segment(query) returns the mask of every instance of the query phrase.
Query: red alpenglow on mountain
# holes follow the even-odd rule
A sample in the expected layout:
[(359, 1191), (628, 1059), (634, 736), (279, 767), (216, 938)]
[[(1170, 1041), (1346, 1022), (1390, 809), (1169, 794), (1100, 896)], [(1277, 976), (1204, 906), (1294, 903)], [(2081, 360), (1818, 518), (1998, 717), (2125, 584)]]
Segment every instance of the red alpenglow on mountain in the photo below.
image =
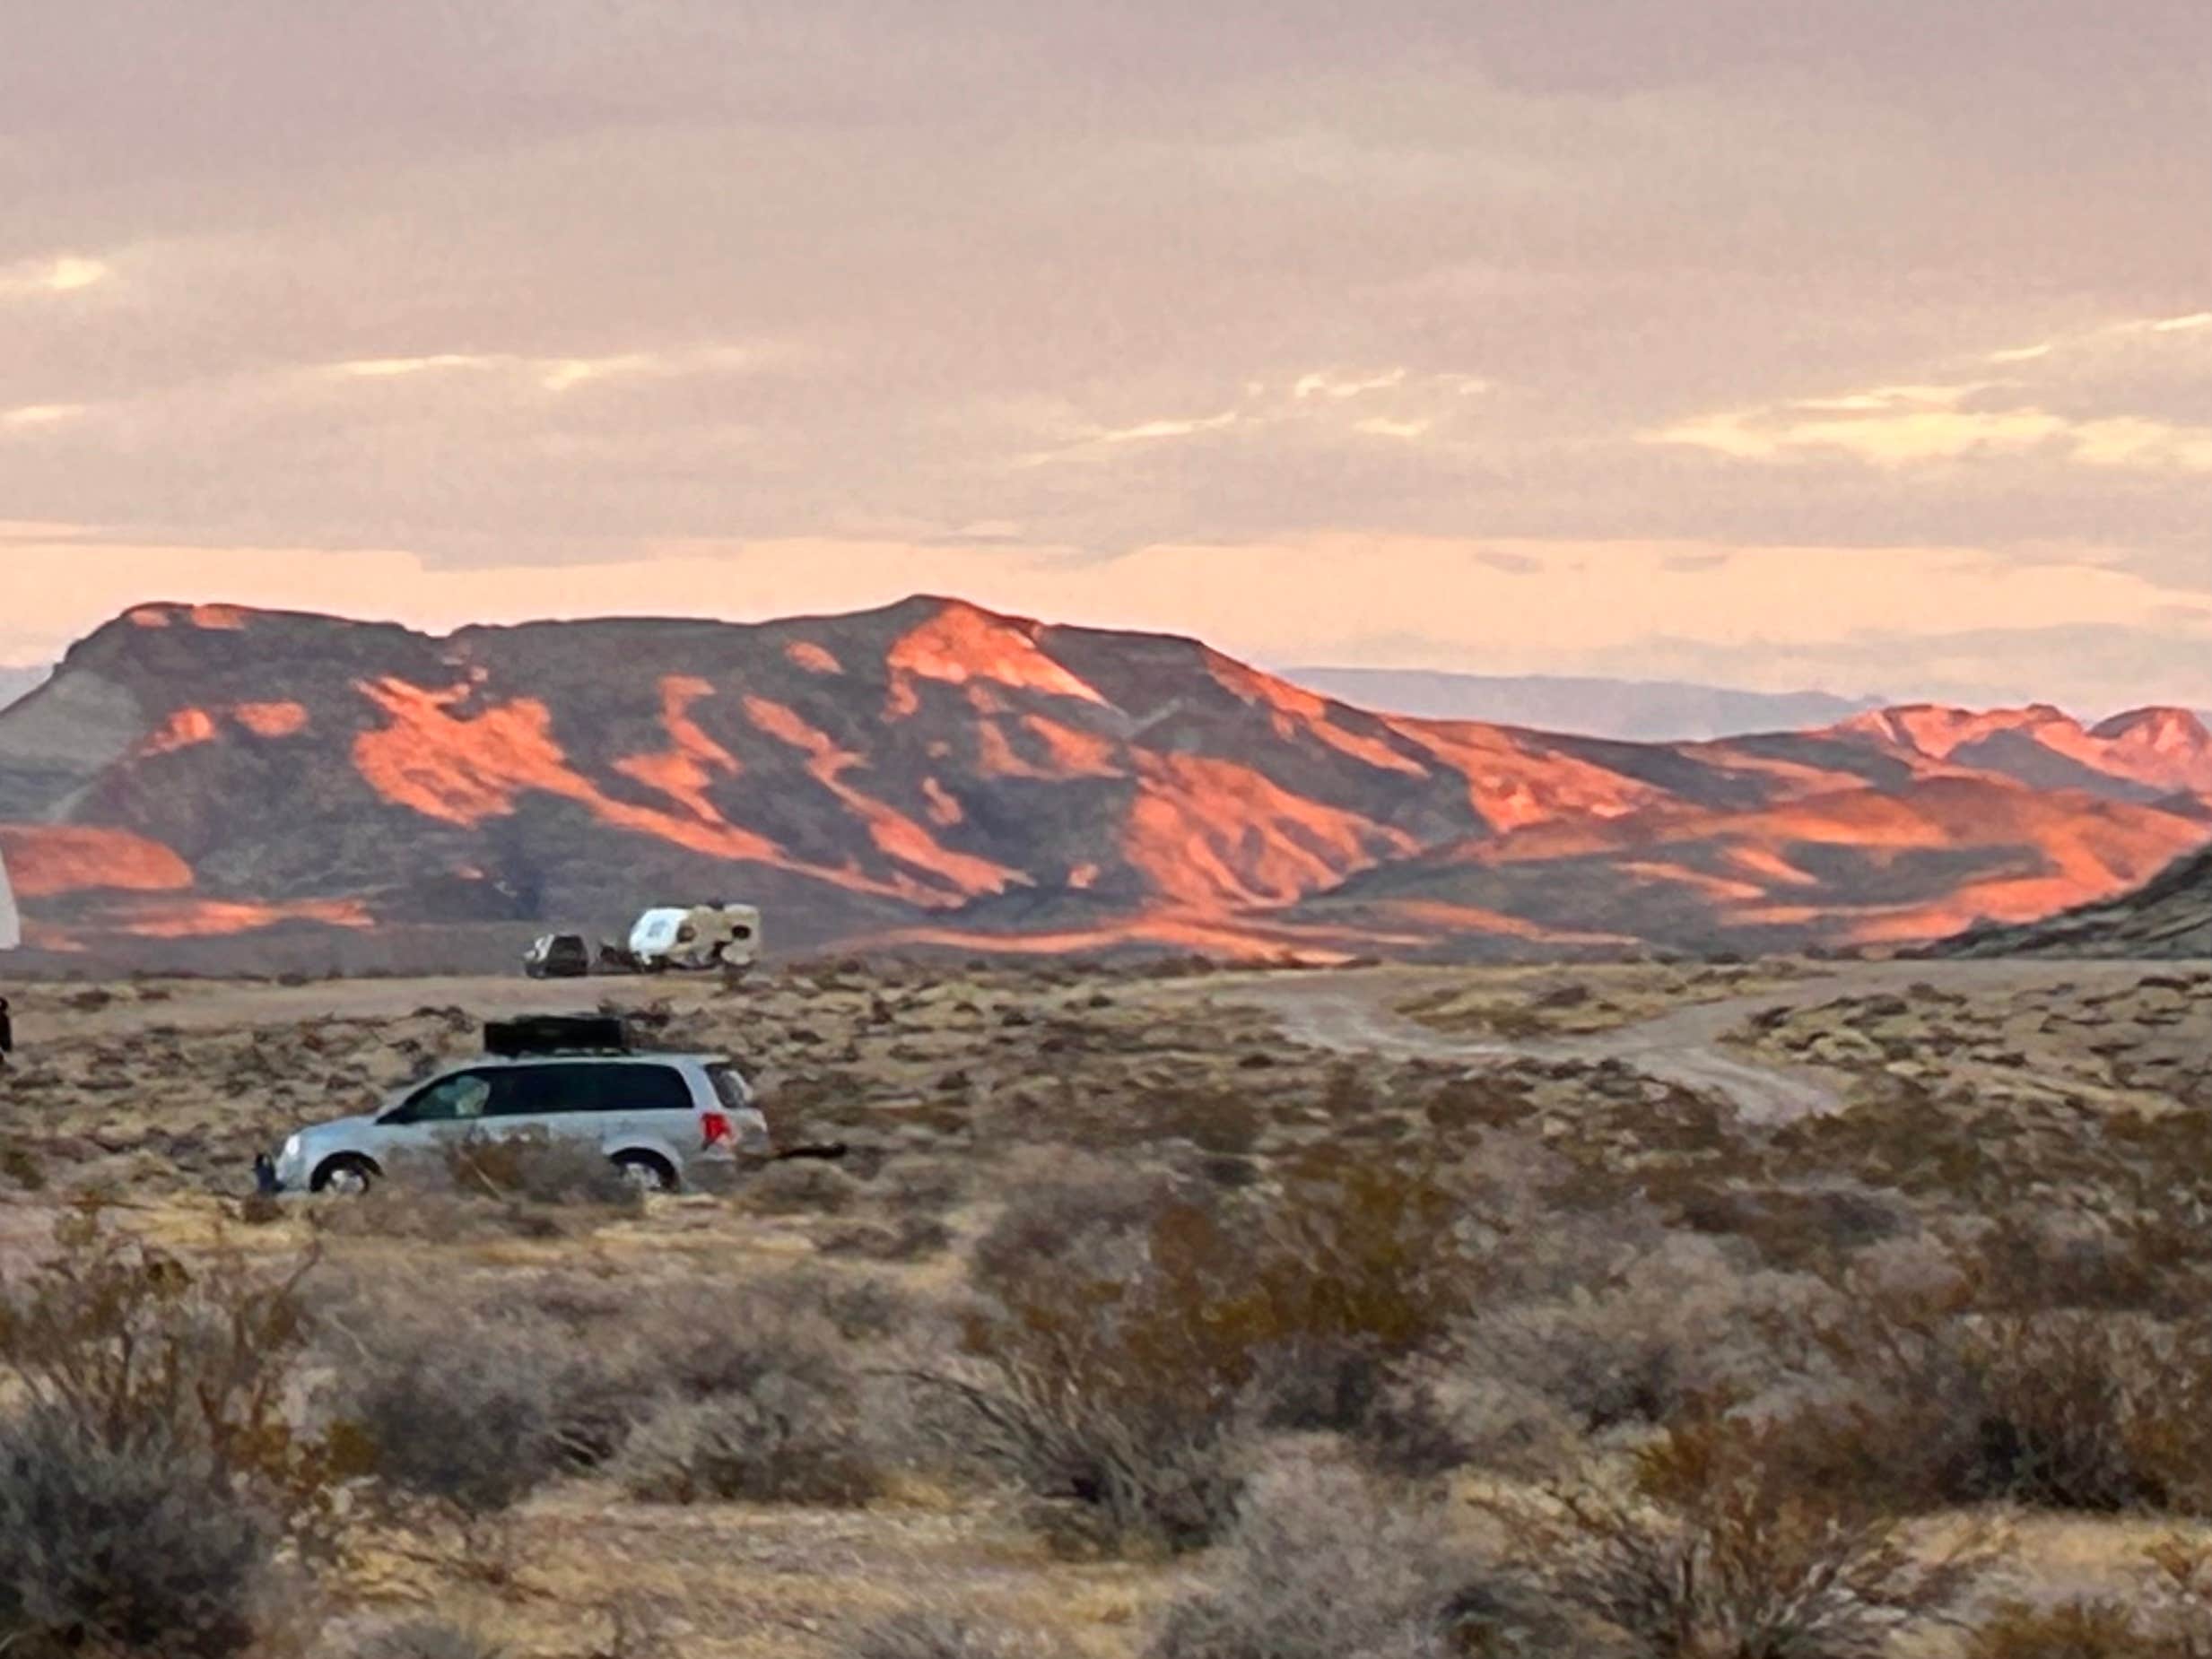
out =
[(744, 626), (686, 621), (605, 621), (466, 630), (440, 639), (391, 625), (217, 607), (141, 606), (75, 646), (48, 685), (0, 715), (0, 842), (37, 943), (231, 934), (284, 923), (345, 928), (528, 920), (602, 926), (673, 896), (743, 897), (767, 906), (791, 947), (936, 945), (1046, 952), (1145, 944), (1247, 955), (1468, 955), (1892, 942), (1939, 937), (1979, 921), (2022, 921), (2130, 889), (2212, 838), (2212, 735), (2189, 713), (2146, 709), (2088, 729), (2057, 710), (1884, 709), (1824, 730), (1693, 743), (1640, 744), (1372, 714), (1300, 690), (1188, 639), (1041, 624), (920, 597), (876, 612)]

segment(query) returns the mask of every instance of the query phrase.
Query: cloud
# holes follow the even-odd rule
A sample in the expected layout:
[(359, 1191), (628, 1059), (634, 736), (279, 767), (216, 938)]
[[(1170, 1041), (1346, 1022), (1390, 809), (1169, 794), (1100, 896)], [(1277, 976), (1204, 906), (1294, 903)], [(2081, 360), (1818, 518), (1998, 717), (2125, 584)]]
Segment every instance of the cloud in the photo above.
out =
[[(1415, 372), (1398, 366), (1389, 369), (1352, 373), (1310, 369), (1289, 378), (1285, 391), (1278, 381), (1246, 380), (1235, 405), (1210, 415), (1160, 417), (1116, 425), (1087, 424), (1076, 428), (1074, 435), (1023, 456), (1023, 466), (1112, 456), (1112, 447), (1153, 440), (1220, 435), (1241, 443), (1248, 454), (1281, 454), (1293, 446), (1299, 452), (1362, 438), (1385, 438), (1408, 444), (1427, 437), (1453, 419), (1453, 400), (1490, 387), (1488, 380), (1458, 372)], [(1055, 412), (1046, 421), (1055, 439), (1068, 424), (1063, 413)]]
[(1301, 401), (1317, 395), (1337, 399), (1359, 396), (1367, 393), (1401, 386), (1406, 378), (1406, 369), (1397, 368), (1381, 373), (1363, 378), (1336, 378), (1326, 371), (1312, 371), (1300, 377), (1293, 387), (1293, 396)]
[(544, 366), (539, 379), (545, 390), (558, 393), (594, 381), (622, 375), (655, 372), (663, 367), (662, 360), (650, 353), (631, 352), (597, 358), (572, 358), (555, 360)]
[(1650, 441), (1700, 447), (1737, 459), (1772, 460), (1807, 451), (1841, 453), (1879, 466), (1896, 467), (1989, 453), (2023, 453), (2039, 448), (2072, 431), (2067, 421), (2033, 406), (2004, 410), (1970, 410), (1960, 407), (1977, 387), (1896, 388), (1723, 413), (1681, 422), (1651, 434)]
[(2196, 332), (2195, 317), (2111, 324), (2033, 346), (1985, 353), (1981, 361), (2015, 369), (2010, 378), (1893, 385), (1830, 395), (1804, 397), (1680, 420), (1642, 435), (1646, 442), (1700, 447), (1733, 459), (1768, 462), (1836, 455), (1889, 470), (1973, 458), (2026, 456), (2094, 468), (2187, 473), (2212, 471), (2212, 427), (2114, 405), (2186, 387), (2199, 403), (2212, 389), (2212, 358), (2190, 346), (2185, 356), (2143, 359), (2132, 343), (2147, 335), (2180, 335)]
[(113, 275), (110, 267), (103, 261), (66, 254), (48, 259), (28, 261), (0, 268), (0, 298), (65, 294), (93, 287), (107, 281)]
[(362, 359), (338, 362), (330, 366), (330, 372), (344, 377), (377, 379), (394, 378), (444, 370), (483, 368), (495, 364), (502, 360), (480, 355), (456, 353), (440, 353), (422, 356)]
[(1241, 417), (1237, 411), (1232, 410), (1206, 417), (1154, 419), (1124, 428), (1102, 430), (1095, 434), (1097, 441), (1109, 444), (1185, 437), (1198, 433), (1225, 430), (1238, 423)]
[(71, 404), (30, 404), (0, 411), (0, 428), (13, 430), (51, 426), (74, 420), (84, 413), (83, 406)]
[(2085, 465), (2126, 468), (2174, 469), (2193, 472), (2212, 472), (2212, 427), (2182, 427), (2124, 416), (2080, 423), (2071, 429), (2073, 459)]

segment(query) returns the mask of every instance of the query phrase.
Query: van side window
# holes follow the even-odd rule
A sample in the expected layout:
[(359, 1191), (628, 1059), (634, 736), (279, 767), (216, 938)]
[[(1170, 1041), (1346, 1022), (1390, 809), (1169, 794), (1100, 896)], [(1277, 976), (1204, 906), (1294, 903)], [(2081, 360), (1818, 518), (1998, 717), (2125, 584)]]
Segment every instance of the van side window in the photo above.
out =
[(484, 1115), (493, 1094), (490, 1080), (483, 1073), (468, 1071), (433, 1081), (412, 1096), (402, 1109), (399, 1120), (410, 1124), (471, 1121)]
[(634, 1113), (687, 1112), (694, 1107), (690, 1088), (681, 1073), (666, 1065), (625, 1064), (595, 1068), (600, 1074), (597, 1082), (600, 1110)]
[(661, 1064), (556, 1063), (518, 1067), (502, 1073), (494, 1111), (502, 1116), (545, 1116), (625, 1112), (687, 1111), (692, 1106), (690, 1090), (680, 1073)]
[(556, 1073), (566, 1068), (544, 1066), (525, 1066), (508, 1069), (496, 1075), (492, 1101), (486, 1115), (495, 1116), (539, 1116), (575, 1108), (562, 1105), (562, 1091)]

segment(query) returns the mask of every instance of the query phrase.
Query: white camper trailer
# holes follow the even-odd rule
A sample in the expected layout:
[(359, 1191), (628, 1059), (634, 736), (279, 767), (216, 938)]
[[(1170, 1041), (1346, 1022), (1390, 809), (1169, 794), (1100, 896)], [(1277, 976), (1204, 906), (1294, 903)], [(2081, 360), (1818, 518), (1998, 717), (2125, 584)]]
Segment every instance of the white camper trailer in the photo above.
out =
[(759, 959), (761, 916), (757, 908), (740, 904), (719, 903), (685, 907), (663, 907), (644, 911), (630, 934), (629, 950), (640, 970), (650, 972), (671, 968), (682, 970), (743, 969), (753, 966)]

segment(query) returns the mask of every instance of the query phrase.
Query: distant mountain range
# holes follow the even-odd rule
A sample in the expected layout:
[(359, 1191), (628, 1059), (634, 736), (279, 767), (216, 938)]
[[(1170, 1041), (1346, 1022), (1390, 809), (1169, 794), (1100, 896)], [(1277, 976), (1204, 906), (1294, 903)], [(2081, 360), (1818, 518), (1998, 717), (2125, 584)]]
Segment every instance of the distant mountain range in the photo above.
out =
[(1468, 721), (1634, 741), (1695, 741), (1828, 725), (1884, 706), (1878, 698), (1851, 699), (1816, 691), (1768, 693), (1683, 682), (1558, 676), (1494, 676), (1444, 672), (1320, 666), (1287, 669), (1283, 675), (1296, 684), (1354, 705), (1429, 719)]
[(2051, 707), (1983, 712), (1921, 706), (1861, 712), (1806, 730), (1650, 743), (1368, 711), (1267, 675), (1188, 638), (1047, 625), (934, 597), (869, 612), (753, 624), (618, 620), (466, 629), (446, 637), (322, 616), (166, 604), (142, 605), (73, 647), (48, 682), (0, 714), (0, 838), (34, 941), (59, 949), (251, 932), (496, 922), (606, 926), (653, 901), (723, 896), (763, 903), (783, 948), (938, 948), (1050, 952), (1143, 945), (1258, 955), (1463, 957), (1883, 944), (1937, 939), (1979, 921), (2023, 922), (2130, 890), (2212, 840), (2212, 734), (2187, 711), (2146, 708), (2090, 728)]

